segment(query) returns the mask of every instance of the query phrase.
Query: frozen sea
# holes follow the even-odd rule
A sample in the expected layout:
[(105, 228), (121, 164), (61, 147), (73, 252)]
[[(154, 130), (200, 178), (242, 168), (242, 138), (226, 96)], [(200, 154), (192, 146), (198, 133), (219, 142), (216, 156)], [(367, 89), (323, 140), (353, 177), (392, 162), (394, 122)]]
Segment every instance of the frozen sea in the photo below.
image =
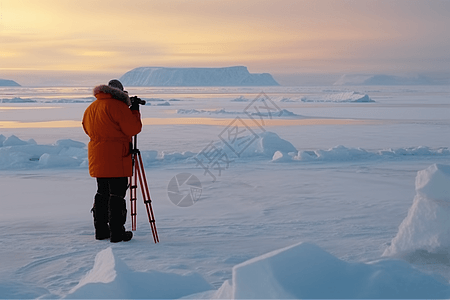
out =
[[(450, 278), (450, 241), (443, 240), (438, 246), (417, 244), (409, 238), (409, 248), (429, 255), (438, 248), (439, 260), (413, 259), (406, 253), (391, 251), (389, 256), (383, 255), (392, 243), (418, 194), (417, 173), (436, 164), (442, 166), (450, 165), (450, 86), (361, 86), (355, 87), (321, 86), (316, 87), (293, 87), (129, 88), (129, 94), (138, 96), (148, 103), (140, 108), (144, 126), (138, 138), (151, 193), (160, 243), (154, 244), (143, 202), (138, 198), (137, 230), (131, 242), (115, 244), (94, 239), (91, 209), (96, 188), (95, 180), (88, 175), (86, 145), (89, 141), (81, 127), (82, 113), (93, 100), (92, 87), (0, 88), (0, 298), (174, 298), (187, 297), (222, 298), (295, 298), (302, 294), (307, 298), (394, 298), (434, 296), (450, 298), (448, 286)], [(399, 276), (408, 278), (413, 270), (436, 281), (423, 287), (424, 294), (406, 294), (385, 292), (362, 294), (349, 292), (361, 286), (355, 274), (341, 275), (341, 289), (327, 294), (315, 293), (313, 287), (324, 290), (337, 278), (328, 276), (337, 270), (323, 267), (314, 281), (302, 273), (286, 273), (296, 282), (294, 291), (277, 287), (263, 297), (251, 291), (251, 277), (258, 282), (282, 282), (280, 275), (292, 265), (299, 269), (306, 268), (299, 262), (315, 260), (372, 266), (381, 260), (388, 266), (383, 280), (397, 286), (395, 270), (406, 270)], [(173, 179), (184, 173), (197, 177), (201, 185), (192, 196), (192, 205), (185, 207), (173, 204)], [(255, 260), (266, 270), (272, 256), (266, 254), (279, 250), (278, 270), (268, 277), (257, 279), (257, 267), (251, 267)], [(178, 193), (186, 196), (191, 191), (185, 185)], [(446, 181), (439, 181), (438, 188), (445, 189)], [(435, 294), (440, 287), (446, 291)], [(126, 228), (131, 228), (129, 216)]]

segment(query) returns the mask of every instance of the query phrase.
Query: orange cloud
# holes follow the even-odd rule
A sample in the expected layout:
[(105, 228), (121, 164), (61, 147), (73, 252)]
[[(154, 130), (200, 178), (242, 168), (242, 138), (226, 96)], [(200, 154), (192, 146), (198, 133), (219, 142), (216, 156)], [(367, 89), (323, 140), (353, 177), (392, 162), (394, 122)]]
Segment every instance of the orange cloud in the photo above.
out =
[(121, 73), (138, 66), (205, 66), (248, 65), (252, 71), (275, 72), (301, 72), (306, 70), (335, 71), (362, 70), (388, 68), (394, 64), (396, 69), (448, 69), (450, 65), (450, 55), (447, 50), (450, 46), (446, 31), (450, 24), (450, 1), (382, 0), (352, 0), (346, 1), (324, 0), (248, 0), (244, 1), (198, 0), (193, 1), (175, 0), (92, 1), (88, 0), (71, 1), (67, 0), (2, 0), (0, 70), (74, 70), (94, 72), (101, 70)]

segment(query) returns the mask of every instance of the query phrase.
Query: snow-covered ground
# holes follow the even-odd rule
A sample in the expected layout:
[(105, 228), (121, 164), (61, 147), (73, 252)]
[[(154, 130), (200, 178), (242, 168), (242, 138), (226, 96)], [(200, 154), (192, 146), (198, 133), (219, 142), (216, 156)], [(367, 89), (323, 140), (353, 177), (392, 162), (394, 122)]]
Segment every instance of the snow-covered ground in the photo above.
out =
[[(450, 89), (446, 87), (329, 87), (279, 87), (257, 88), (130, 88), (129, 93), (148, 101), (141, 109), (144, 127), (138, 138), (152, 197), (160, 243), (154, 245), (144, 206), (139, 197), (137, 230), (132, 241), (113, 245), (107, 241), (96, 241), (90, 212), (96, 187), (87, 172), (87, 138), (80, 126), (81, 115), (92, 100), (91, 88), (0, 88), (0, 227), (0, 298), (277, 298), (450, 298), (450, 245), (448, 199), (450, 152)], [(179, 208), (169, 200), (171, 179), (182, 173), (193, 174), (201, 183), (201, 193), (193, 194), (194, 205)], [(189, 188), (181, 187), (180, 194), (189, 193)]]

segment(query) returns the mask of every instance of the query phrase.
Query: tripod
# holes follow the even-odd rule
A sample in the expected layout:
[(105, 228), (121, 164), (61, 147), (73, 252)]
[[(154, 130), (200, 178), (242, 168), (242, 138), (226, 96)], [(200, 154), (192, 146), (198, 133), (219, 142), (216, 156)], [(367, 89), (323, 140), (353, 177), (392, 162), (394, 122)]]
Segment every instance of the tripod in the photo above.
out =
[(136, 215), (137, 185), (138, 187), (137, 180), (139, 179), (142, 194), (144, 203), (145, 204), (149, 221), (153, 236), (154, 242), (157, 243), (159, 242), (159, 238), (157, 232), (153, 210), (151, 205), (151, 201), (150, 194), (147, 182), (142, 160), (140, 151), (137, 147), (137, 135), (135, 135), (132, 140), (132, 147), (131, 151), (133, 166), (133, 173), (131, 178), (130, 176), (130, 200), (131, 208), (132, 230), (135, 231), (136, 229)]

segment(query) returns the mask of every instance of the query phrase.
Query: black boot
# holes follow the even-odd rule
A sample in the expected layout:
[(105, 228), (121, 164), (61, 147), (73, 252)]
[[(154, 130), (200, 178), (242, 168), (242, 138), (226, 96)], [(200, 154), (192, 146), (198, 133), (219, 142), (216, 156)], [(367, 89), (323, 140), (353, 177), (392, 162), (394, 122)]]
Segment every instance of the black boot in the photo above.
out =
[(114, 243), (124, 241), (130, 241), (133, 235), (131, 231), (125, 231), (124, 225), (126, 221), (127, 212), (125, 200), (119, 196), (111, 195), (109, 205), (109, 213), (110, 235), (110, 241)]
[(95, 238), (98, 240), (108, 239), (110, 236), (110, 230), (108, 224), (109, 200), (109, 196), (107, 196), (97, 193), (94, 199), (94, 204), (92, 209), (94, 220), (95, 234)]

